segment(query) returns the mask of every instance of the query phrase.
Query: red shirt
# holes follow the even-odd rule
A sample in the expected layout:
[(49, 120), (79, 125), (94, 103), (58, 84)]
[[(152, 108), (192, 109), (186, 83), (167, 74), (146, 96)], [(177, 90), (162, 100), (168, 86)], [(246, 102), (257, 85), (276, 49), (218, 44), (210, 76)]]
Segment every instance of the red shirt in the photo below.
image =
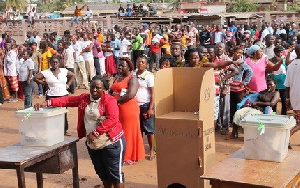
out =
[(161, 46), (164, 42), (164, 39), (160, 39), (160, 42), (159, 43), (151, 44), (150, 47), (150, 51), (154, 53), (158, 53), (161, 52)]
[[(97, 126), (96, 131), (100, 134), (107, 133), (113, 142), (117, 141), (123, 136), (124, 132), (122, 128), (122, 125), (119, 120), (119, 109), (115, 97), (111, 96), (107, 94), (103, 93), (99, 103), (99, 111), (101, 116), (106, 116), (105, 120)], [(86, 136), (86, 132), (84, 123), (84, 119), (85, 109), (88, 104), (90, 104), (90, 94), (85, 93), (78, 96), (69, 96), (57, 98), (53, 98), (47, 101), (48, 106), (59, 107), (78, 107), (78, 116), (77, 131), (79, 139)]]

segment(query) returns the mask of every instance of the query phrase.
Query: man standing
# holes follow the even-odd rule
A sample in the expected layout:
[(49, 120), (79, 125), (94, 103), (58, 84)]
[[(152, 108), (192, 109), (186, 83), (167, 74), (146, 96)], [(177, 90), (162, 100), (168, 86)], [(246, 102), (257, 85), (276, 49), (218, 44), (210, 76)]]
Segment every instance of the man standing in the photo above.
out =
[(274, 57), (275, 56), (274, 52), (274, 48), (275, 36), (270, 34), (268, 34), (265, 38), (265, 43), (266, 47), (263, 49), (263, 53), (267, 56), (267, 59), (270, 59)]
[(72, 41), (72, 46), (75, 52), (75, 59), (74, 70), (77, 84), (78, 88), (80, 88), (82, 87), (86, 89), (89, 89), (87, 77), (85, 63), (84, 59), (81, 52), (82, 52), (82, 42), (77, 41), (77, 35), (73, 35), (71, 39)]
[[(64, 47), (63, 57), (64, 67), (70, 71), (74, 73), (74, 58), (75, 52), (69, 41), (65, 41), (64, 43), (63, 41), (63, 49)], [(74, 82), (69, 86), (68, 91), (69, 92), (73, 94), (74, 94), (75, 86), (75, 82)], [(68, 80), (67, 82), (69, 82), (69, 77)]]
[(130, 41), (126, 40), (128, 39), (126, 38), (124, 33), (120, 33), (121, 44), (120, 49), (120, 57), (128, 57), (130, 58), (129, 54), (129, 50), (131, 50), (132, 49), (132, 45)]
[(140, 35), (137, 29), (134, 29), (133, 34), (135, 35), (132, 38), (132, 43), (133, 59), (132, 59), (134, 66), (135, 69), (136, 67), (136, 62), (137, 58), (141, 55), (144, 49), (143, 43), (143, 39)]
[(286, 98), (287, 104), (287, 108), (289, 109), (293, 108), (295, 118), (297, 122), (297, 124), (291, 131), (291, 135), (300, 130), (300, 101), (299, 97), (300, 89), (299, 78), (300, 78), (299, 74), (300, 70), (300, 45), (295, 46), (295, 51), (297, 55), (297, 57), (289, 66), (287, 70), (286, 79), (285, 83), (287, 94)]
[(15, 48), (14, 50), (10, 41), (6, 41), (5, 47), (7, 52), (7, 53), (4, 59), (4, 76), (6, 76), (10, 86), (10, 88), (12, 91), (12, 100), (11, 98), (10, 102), (17, 102), (17, 95), (19, 88), (18, 84), (18, 80), (17, 75), (18, 77), (17, 70), (17, 54)]
[(93, 43), (89, 38), (88, 34), (86, 33), (84, 33), (83, 36), (84, 41), (82, 42), (83, 46), (82, 45), (83, 49), (81, 53), (83, 56), (85, 63), (87, 75), (89, 81), (95, 76), (95, 72), (94, 61), (93, 52), (92, 54)]

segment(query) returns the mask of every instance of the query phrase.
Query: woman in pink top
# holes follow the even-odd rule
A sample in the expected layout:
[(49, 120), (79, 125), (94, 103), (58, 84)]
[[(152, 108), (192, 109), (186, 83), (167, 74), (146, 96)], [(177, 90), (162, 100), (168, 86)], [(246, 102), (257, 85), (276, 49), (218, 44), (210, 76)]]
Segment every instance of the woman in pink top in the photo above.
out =
[(259, 92), (263, 90), (267, 89), (266, 80), (266, 73), (270, 73), (274, 71), (278, 70), (283, 62), (281, 61), (276, 64), (274, 64), (264, 57), (263, 56), (263, 52), (261, 48), (257, 45), (253, 45), (247, 50), (247, 54), (251, 57), (245, 59), (245, 61), (251, 68), (253, 72), (253, 75), (250, 81), (248, 86), (251, 92)]

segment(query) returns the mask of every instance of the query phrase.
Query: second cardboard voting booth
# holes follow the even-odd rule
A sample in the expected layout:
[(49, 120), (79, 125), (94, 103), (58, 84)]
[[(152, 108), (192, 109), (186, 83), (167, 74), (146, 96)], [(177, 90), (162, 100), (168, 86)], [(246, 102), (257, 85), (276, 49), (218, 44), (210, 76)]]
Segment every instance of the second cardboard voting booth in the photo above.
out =
[(205, 68), (190, 68), (185, 67), (181, 68), (170, 68), (161, 70), (156, 73), (155, 86), (156, 132), (157, 154), (158, 188), (164, 188), (173, 183), (179, 183), (188, 187), (210, 187), (208, 182), (200, 179), (200, 176), (214, 165), (215, 159), (215, 146), (214, 123), (214, 95), (215, 97), (213, 69)]

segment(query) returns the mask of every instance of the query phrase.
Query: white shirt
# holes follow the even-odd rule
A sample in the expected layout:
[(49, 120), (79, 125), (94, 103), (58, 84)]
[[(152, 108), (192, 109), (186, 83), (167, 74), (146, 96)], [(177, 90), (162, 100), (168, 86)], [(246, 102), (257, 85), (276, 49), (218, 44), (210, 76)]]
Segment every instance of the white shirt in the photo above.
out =
[(13, 49), (12, 51), (11, 49), (5, 57), (4, 60), (4, 75), (7, 76), (17, 76), (17, 54), (15, 50)]
[(85, 11), (85, 16), (91, 18), (92, 18), (93, 14), (92, 15), (92, 10), (88, 10), (90, 11)]
[(72, 46), (75, 52), (75, 61), (76, 63), (83, 62), (84, 60), (83, 56), (81, 54), (80, 56), (80, 51), (81, 53), (83, 49), (82, 48), (82, 42), (78, 41), (77, 40), (75, 44), (73, 43), (72, 42)]
[[(143, 105), (143, 104), (151, 102), (150, 101), (151, 95), (149, 89), (149, 87), (154, 87), (154, 75), (150, 72), (146, 70), (142, 73), (142, 74), (138, 76), (139, 87), (137, 92), (136, 95), (137, 100), (139, 105)], [(135, 75), (137, 74), (137, 70), (136, 70), (133, 75)]]
[(286, 34), (286, 30), (284, 29), (279, 29), (276, 31), (276, 35), (285, 34)]
[(223, 33), (220, 31), (219, 32), (215, 32), (214, 38), (215, 36), (214, 40), (214, 43), (218, 43), (222, 42)]
[(29, 73), (30, 70), (34, 70), (34, 63), (32, 59), (30, 58), (28, 59), (24, 61), (24, 60), (19, 62), (18, 69), (18, 74), (19, 72), (18, 78), (19, 76), (19, 81), (27, 81)]
[(268, 29), (266, 28), (265, 28), (262, 33), (261, 36), (260, 41), (262, 42), (266, 36), (266, 35), (270, 34)]
[(131, 45), (131, 42), (129, 41), (125, 38), (121, 41), (120, 52), (120, 57), (128, 57), (128, 51), (129, 53), (128, 46)]
[(65, 52), (63, 58), (64, 56), (64, 66), (67, 68), (74, 68), (74, 52), (75, 52), (72, 46), (69, 46), (68, 48), (64, 50)]
[(49, 88), (47, 91), (47, 95), (50, 96), (64, 96), (69, 94), (66, 88), (67, 82), (67, 76), (68, 70), (64, 68), (58, 68), (60, 69), (60, 73), (57, 76), (57, 77), (52, 73), (50, 69), (48, 69), (40, 72), (42, 73)]
[(35, 42), (37, 43), (37, 50), (39, 50), (39, 47), (41, 39), (39, 36), (35, 36), (37, 37), (33, 37)]
[(300, 98), (299, 100), (300, 86), (299, 82), (300, 76), (299, 77), (300, 67), (300, 59), (295, 59), (288, 67), (287, 73), (286, 76), (285, 85), (286, 87), (290, 87), (290, 100), (293, 110), (300, 110)]
[[(83, 53), (83, 57), (84, 61), (92, 61), (94, 60), (93, 56), (92, 49), (90, 50), (92, 51), (86, 52)], [(82, 41), (82, 49), (86, 49), (85, 48), (93, 43), (92, 41)]]

